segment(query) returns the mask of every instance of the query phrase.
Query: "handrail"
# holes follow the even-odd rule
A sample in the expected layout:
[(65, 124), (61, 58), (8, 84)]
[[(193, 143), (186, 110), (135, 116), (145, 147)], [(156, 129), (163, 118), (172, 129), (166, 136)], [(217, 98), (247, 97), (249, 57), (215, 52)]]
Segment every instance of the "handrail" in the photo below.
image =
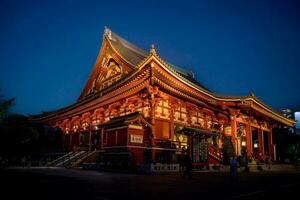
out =
[(84, 153), (86, 151), (80, 151), (78, 152), (74, 152), (71, 154), (70, 155), (67, 159), (65, 159), (61, 162), (56, 165), (57, 166), (68, 166), (72, 160)]
[(52, 166), (56, 163), (58, 163), (58, 162), (66, 157), (67, 157), (74, 152), (69, 152), (60, 157), (54, 160), (49, 163), (46, 164), (46, 166)]
[(96, 150), (92, 151), (88, 151), (83, 154), (77, 159), (76, 158), (75, 163), (74, 161), (72, 165), (71, 163), (71, 167), (74, 167), (84, 160), (97, 152)]

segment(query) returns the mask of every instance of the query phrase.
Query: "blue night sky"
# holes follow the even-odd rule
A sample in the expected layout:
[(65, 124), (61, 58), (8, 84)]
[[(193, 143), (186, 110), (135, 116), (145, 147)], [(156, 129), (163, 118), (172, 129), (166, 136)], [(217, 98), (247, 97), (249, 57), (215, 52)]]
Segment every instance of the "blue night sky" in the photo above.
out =
[(66, 106), (76, 101), (87, 80), (97, 56), (101, 43), (104, 26), (108, 26), (113, 31), (134, 44), (148, 50), (151, 44), (155, 44), (158, 54), (164, 59), (172, 63), (193, 71), (198, 81), (216, 93), (230, 95), (247, 95), (251, 91), (264, 102), (276, 109), (293, 108), (300, 103), (299, 75), (300, 71), (300, 3), (293, 1), (228, 0), (190, 1), (138, 1), (67, 1), (63, 0), (35, 1), (28, 0), (24, 1), (0, 0), (0, 73), (0, 92), (5, 98), (16, 97), (16, 101), (12, 111), (27, 114), (37, 114), (43, 111), (49, 111)]

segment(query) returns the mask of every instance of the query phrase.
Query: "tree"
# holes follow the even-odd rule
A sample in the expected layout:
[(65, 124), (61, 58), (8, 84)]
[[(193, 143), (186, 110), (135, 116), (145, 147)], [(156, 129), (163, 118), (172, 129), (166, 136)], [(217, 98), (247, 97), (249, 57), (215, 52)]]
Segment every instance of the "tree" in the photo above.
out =
[(5, 99), (1, 96), (3, 95), (0, 95), (0, 120), (1, 120), (7, 116), (9, 108), (12, 106), (15, 100), (15, 98)]
[(8, 99), (3, 99), (1, 96), (0, 101), (0, 132), (1, 136), (0, 145), (0, 156), (9, 159), (12, 163), (17, 162), (19, 158), (25, 155), (30, 156), (32, 160), (34, 156), (38, 159), (41, 158), (42, 154), (46, 153), (62, 151), (62, 143), (63, 135), (60, 129), (50, 127), (44, 124), (37, 123), (33, 122), (26, 116), (19, 114), (13, 114), (9, 113), (9, 110), (13, 104), (15, 100), (14, 98)]
[(0, 150), (1, 154), (10, 155), (14, 155), (23, 153), (30, 153), (34, 149), (37, 144), (37, 142), (39, 137), (39, 133), (35, 127), (31, 125), (30, 124), (27, 117), (22, 115), (16, 114), (12, 114), (2, 119), (2, 122), (0, 127), (1, 137), (0, 146)]

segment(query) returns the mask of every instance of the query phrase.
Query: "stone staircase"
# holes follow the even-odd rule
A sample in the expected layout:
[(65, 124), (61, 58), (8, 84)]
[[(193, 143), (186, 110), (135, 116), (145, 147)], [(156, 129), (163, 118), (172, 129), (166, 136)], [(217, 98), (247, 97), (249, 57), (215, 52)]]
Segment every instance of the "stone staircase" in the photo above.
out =
[(81, 161), (85, 159), (88, 155), (89, 157), (90, 152), (86, 151), (72, 151), (74, 152), (70, 152), (49, 163), (45, 166), (52, 167), (73, 167)]

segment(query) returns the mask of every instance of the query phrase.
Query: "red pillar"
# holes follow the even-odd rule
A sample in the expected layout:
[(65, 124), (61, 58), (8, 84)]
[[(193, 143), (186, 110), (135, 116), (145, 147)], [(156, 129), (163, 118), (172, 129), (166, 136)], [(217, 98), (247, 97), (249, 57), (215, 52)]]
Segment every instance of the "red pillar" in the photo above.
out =
[(82, 143), (82, 139), (81, 141), (82, 137), (82, 133), (78, 132), (78, 145), (79, 147)]
[(264, 158), (262, 156), (264, 155), (264, 151), (263, 147), (264, 149), (263, 144), (263, 133), (262, 129), (258, 129), (258, 141), (259, 145), (258, 143), (259, 147), (259, 157), (260, 159)]
[(189, 152), (188, 152), (190, 157), (193, 163), (192, 151), (193, 151), (192, 147), (193, 148), (192, 144), (193, 140), (192, 142), (193, 136), (188, 136), (189, 147), (188, 148)]
[(232, 116), (231, 123), (231, 130), (232, 134), (231, 138), (234, 149), (235, 155), (237, 155), (237, 147), (236, 132), (236, 116)]
[(72, 152), (73, 148), (72, 141), (72, 137), (73, 133), (70, 133), (70, 139), (69, 144), (69, 148)]
[(115, 145), (118, 145), (118, 130), (116, 130), (115, 135)]
[(272, 129), (270, 129), (270, 131), (268, 133), (268, 140), (269, 144), (268, 142), (269, 148), (269, 155), (270, 155), (272, 160), (274, 160), (273, 144), (272, 137)]
[(251, 146), (252, 144), (251, 139), (252, 141), (251, 134), (250, 125), (245, 125), (246, 135), (246, 144), (247, 156), (250, 156), (251, 154)]
[(88, 143), (89, 147), (89, 151), (91, 151), (91, 139), (92, 133), (90, 129), (89, 132), (89, 139)]
[(104, 148), (103, 147), (104, 131), (104, 128), (101, 128), (100, 137), (100, 149)]

